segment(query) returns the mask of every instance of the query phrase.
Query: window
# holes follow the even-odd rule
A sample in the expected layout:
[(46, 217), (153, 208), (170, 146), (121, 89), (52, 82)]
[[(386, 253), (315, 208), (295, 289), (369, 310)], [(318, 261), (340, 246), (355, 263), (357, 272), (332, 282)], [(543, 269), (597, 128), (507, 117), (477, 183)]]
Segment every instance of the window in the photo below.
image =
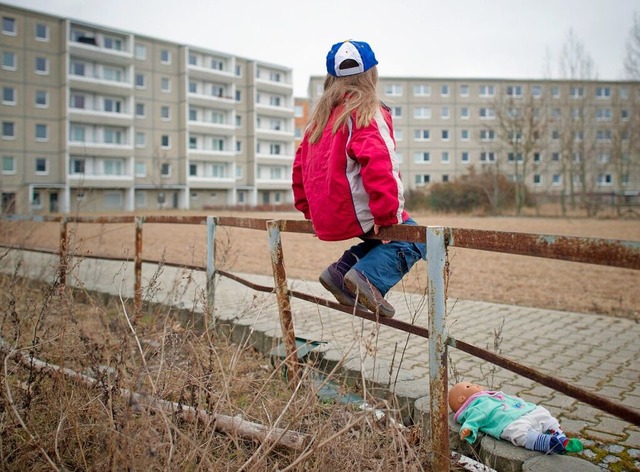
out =
[(495, 119), (495, 110), (492, 108), (484, 107), (479, 109), (479, 113), (480, 119)]
[(6, 70), (15, 70), (16, 68), (16, 57), (15, 53), (6, 51), (3, 51), (2, 56), (2, 68)]
[(534, 174), (533, 177), (533, 184), (536, 186), (538, 186), (542, 185), (543, 181), (542, 176), (539, 174)]
[(123, 42), (122, 39), (116, 37), (106, 36), (104, 39), (104, 48), (118, 51), (122, 51), (123, 46)]
[(135, 135), (135, 143), (136, 147), (140, 148), (144, 148), (146, 145), (146, 136), (144, 132), (136, 132)]
[(552, 177), (552, 185), (555, 186), (560, 186), (562, 183), (562, 178), (561, 174), (554, 174)]
[(448, 129), (444, 129), (442, 130), (441, 131), (441, 140), (444, 141), (449, 141), (449, 131)]
[(620, 110), (620, 117), (621, 121), (628, 121), (629, 117), (629, 110), (625, 109), (621, 109), (623, 110)]
[(161, 79), (161, 91), (166, 92), (170, 92), (171, 90), (171, 82), (169, 78), (164, 77), (162, 78)]
[(533, 155), (534, 159), (533, 158), (534, 162), (538, 163), (542, 161), (542, 157), (540, 153), (539, 152), (535, 152)]
[(104, 66), (103, 69), (103, 77), (105, 80), (117, 82), (122, 82), (122, 78), (124, 74), (124, 68)]
[(444, 97), (448, 97), (449, 95), (449, 85), (445, 84), (442, 84), (440, 88), (440, 95)]
[(612, 112), (611, 108), (597, 108), (595, 113), (597, 122), (598, 121), (610, 121), (612, 118)]
[(14, 139), (15, 137), (15, 123), (13, 122), (9, 122), (5, 121), (3, 122), (2, 123), (2, 138), (5, 139)]
[(3, 87), (2, 96), (2, 104), (7, 105), (16, 105), (17, 100), (16, 97), (16, 92), (15, 88), (11, 87)]
[(613, 182), (613, 178), (612, 174), (599, 174), (597, 178), (597, 185), (602, 186), (611, 186)]
[(444, 163), (449, 163), (450, 161), (450, 155), (448, 151), (443, 151), (441, 155), (441, 162)]
[(494, 130), (490, 130), (482, 129), (484, 130), (480, 130), (480, 140), (483, 142), (487, 142), (494, 141), (495, 139), (495, 132)]
[(71, 66), (71, 73), (72, 75), (83, 76), (85, 75), (85, 63), (76, 61), (72, 61)]
[(559, 98), (560, 96), (560, 88), (557, 86), (553, 86), (551, 89), (551, 94), (553, 98)]
[(189, 176), (194, 177), (198, 176), (197, 175), (197, 170), (198, 166), (195, 164), (189, 164)]
[(192, 81), (190, 81), (188, 87), (189, 94), (190, 93), (197, 93), (197, 83)]
[(419, 119), (430, 119), (432, 115), (431, 112), (431, 108), (429, 107), (417, 107), (415, 108), (414, 109), (414, 118)]
[(170, 146), (170, 137), (167, 135), (162, 135), (161, 138), (161, 147), (164, 148), (169, 148)]
[(461, 84), (460, 87), (460, 96), (463, 97), (468, 97), (469, 95), (469, 85), (465, 84)]
[(583, 98), (584, 94), (584, 89), (583, 87), (573, 86), (570, 90), (570, 97), (576, 99)]
[(141, 73), (137, 73), (135, 76), (135, 84), (136, 88), (145, 88), (145, 75)]
[(171, 62), (171, 54), (169, 50), (163, 49), (160, 53), (160, 59), (162, 64), (170, 64)]
[(85, 107), (85, 95), (74, 93), (73, 93), (70, 98), (70, 104), (71, 108), (80, 109), (84, 109)]
[(469, 119), (470, 116), (469, 109), (468, 107), (462, 107), (460, 110), (460, 115), (461, 119)]
[(120, 129), (108, 128), (104, 128), (104, 142), (107, 144), (114, 144), (119, 145), (123, 143), (123, 134)]
[(610, 142), (612, 138), (612, 132), (609, 130), (597, 130), (596, 133), (596, 140), (599, 142)]
[(241, 92), (240, 90), (236, 90), (235, 95), (235, 100), (238, 102), (240, 102), (242, 97)]
[(402, 118), (402, 107), (400, 106), (395, 106), (391, 107), (391, 115), (392, 117), (397, 119)]
[(3, 17), (2, 20), (2, 30), (3, 34), (15, 36), (17, 32), (16, 24), (16, 20), (14, 18), (8, 17)]
[(402, 141), (403, 139), (403, 129), (397, 128), (399, 129), (394, 130), (394, 137), (396, 142)]
[(441, 119), (449, 119), (450, 117), (449, 107), (445, 106), (441, 107), (440, 115)]
[(123, 175), (123, 161), (119, 159), (108, 159), (103, 162), (104, 168), (104, 175), (115, 176), (119, 176)]
[(531, 88), (531, 93), (532, 97), (536, 98), (540, 98), (542, 95), (542, 89), (540, 85), (533, 85)]
[(145, 104), (143, 103), (136, 103), (135, 106), (135, 111), (136, 117), (140, 118), (144, 118), (145, 116)]
[(70, 141), (75, 142), (84, 142), (85, 140), (85, 129), (83, 126), (75, 125), (71, 125), (70, 130)]
[(628, 88), (624, 87), (620, 87), (618, 92), (619, 94), (620, 99), (625, 100), (627, 100), (629, 96), (629, 92)]
[(496, 158), (495, 157), (495, 153), (493, 152), (481, 152), (480, 155), (480, 161), (483, 162), (495, 162)]
[(35, 171), (36, 175), (44, 175), (48, 174), (48, 162), (46, 158), (36, 158), (35, 161)]
[(45, 124), (36, 124), (35, 127), (35, 137), (36, 141), (47, 141), (48, 139), (48, 132), (47, 125)]
[(601, 86), (596, 88), (596, 98), (601, 99), (611, 98), (611, 91), (610, 87), (603, 87)]
[(145, 60), (146, 58), (146, 46), (141, 44), (136, 44), (135, 47), (135, 52), (134, 52), (136, 60)]
[(428, 184), (430, 181), (430, 175), (428, 174), (420, 174), (415, 176), (415, 184), (418, 186), (425, 185), (423, 184)]
[(507, 95), (511, 97), (522, 97), (522, 86), (518, 85), (510, 85), (508, 86), (507, 87)]
[(396, 84), (387, 84), (385, 87), (385, 95), (390, 96), (402, 96), (403, 92), (403, 88), (402, 85)]
[(49, 73), (49, 66), (48, 59), (44, 57), (36, 57), (35, 60), (35, 70), (36, 74), (38, 74), (45, 75)]
[(556, 162), (560, 161), (560, 153), (558, 152), (553, 152), (551, 156), (551, 160)]
[(169, 106), (162, 106), (161, 109), (161, 119), (164, 120), (169, 120), (170, 118), (170, 110)]
[(479, 88), (479, 93), (480, 97), (493, 97), (495, 94), (495, 87), (492, 85), (480, 85)]
[(430, 85), (424, 84), (415, 84), (413, 88), (413, 92), (414, 96), (430, 96), (431, 94), (431, 89)]
[(414, 139), (417, 140), (429, 140), (430, 138), (430, 133), (428, 129), (416, 129), (414, 132)]
[(146, 163), (142, 162), (136, 162), (134, 167), (135, 177), (146, 177)]
[(430, 161), (430, 153), (428, 152), (416, 152), (414, 155), (414, 162), (419, 163), (429, 163)]
[(40, 23), (37, 23), (35, 27), (35, 36), (36, 40), (41, 41), (48, 41), (49, 39), (49, 29), (48, 25)]
[(2, 159), (2, 174), (6, 175), (15, 174), (16, 172), (16, 162), (14, 157), (12, 156), (3, 156)]
[(79, 158), (75, 158), (70, 161), (71, 171), (72, 174), (84, 174), (86, 166), (85, 165), (85, 159)]
[(38, 108), (44, 108), (48, 107), (48, 91), (38, 90), (35, 93), (35, 106)]
[(42, 204), (40, 191), (36, 190), (33, 190), (31, 198), (31, 206), (38, 208), (41, 208)]
[(189, 138), (189, 149), (197, 149), (198, 140), (197, 137), (191, 136)]
[(161, 166), (161, 175), (163, 178), (167, 178), (171, 176), (171, 165), (167, 163), (163, 163)]
[(469, 153), (465, 151), (464, 150), (461, 154), (461, 162), (464, 163), (468, 163), (470, 162)]
[(442, 182), (447, 183), (445, 182), (449, 182), (449, 175), (447, 174), (443, 174), (442, 177)]
[(467, 129), (461, 129), (460, 132), (460, 137), (462, 141), (468, 141), (469, 139), (469, 130)]

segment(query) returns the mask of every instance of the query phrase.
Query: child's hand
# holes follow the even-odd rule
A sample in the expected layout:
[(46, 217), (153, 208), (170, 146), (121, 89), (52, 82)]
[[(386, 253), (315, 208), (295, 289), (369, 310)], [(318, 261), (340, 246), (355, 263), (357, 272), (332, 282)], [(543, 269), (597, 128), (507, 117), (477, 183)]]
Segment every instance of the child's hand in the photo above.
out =
[(460, 432), (460, 439), (464, 439), (471, 435), (471, 430), (468, 428), (462, 428)]
[[(374, 224), (374, 233), (375, 235), (379, 234), (379, 231), (381, 227), (380, 225)], [(382, 240), (383, 245), (384, 244), (387, 244), (391, 241), (389, 240)]]

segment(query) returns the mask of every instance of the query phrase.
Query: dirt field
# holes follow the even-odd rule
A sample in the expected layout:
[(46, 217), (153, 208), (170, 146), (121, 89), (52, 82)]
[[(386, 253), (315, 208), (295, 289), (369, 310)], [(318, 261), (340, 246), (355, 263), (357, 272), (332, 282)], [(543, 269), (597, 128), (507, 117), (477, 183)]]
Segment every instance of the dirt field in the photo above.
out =
[[(640, 319), (640, 271), (530, 257), (452, 248), (449, 253), (451, 270), (448, 292), (450, 298), (470, 299), (589, 313), (598, 313)], [(465, 228), (640, 241), (640, 219), (617, 219), (483, 217), (411, 214), (420, 225), (437, 225)], [(145, 258), (164, 258), (170, 262), (204, 265), (206, 233), (204, 226), (145, 224), (143, 232), (143, 253)], [(216, 234), (218, 267), (233, 272), (271, 274), (267, 233), (259, 231), (220, 227)], [(288, 277), (315, 280), (321, 271), (358, 240), (332, 243), (319, 241), (311, 235), (283, 233), (283, 241), (285, 264)], [(83, 225), (73, 230), (77, 235), (77, 251), (97, 254), (133, 256), (134, 229), (132, 225)], [(58, 224), (8, 224), (3, 223), (0, 240), (40, 247), (56, 247), (59, 235)], [(410, 291), (423, 291), (426, 284), (426, 264), (419, 262), (405, 279), (402, 289)], [(302, 219), (299, 213), (243, 213), (215, 212), (219, 216), (228, 215), (264, 218)]]

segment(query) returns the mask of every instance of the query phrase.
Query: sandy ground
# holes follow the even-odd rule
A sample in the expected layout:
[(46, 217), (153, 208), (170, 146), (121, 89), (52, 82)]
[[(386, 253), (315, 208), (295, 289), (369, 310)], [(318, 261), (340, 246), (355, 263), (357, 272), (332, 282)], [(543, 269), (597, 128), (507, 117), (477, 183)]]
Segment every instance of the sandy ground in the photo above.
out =
[[(449, 298), (470, 299), (588, 313), (599, 313), (640, 319), (640, 271), (465, 249), (452, 248), (449, 252), (451, 272), (448, 289)], [(445, 215), (411, 214), (419, 224), (478, 229), (640, 241), (640, 219), (635, 219), (537, 218), (449, 216)], [(143, 231), (143, 254), (145, 258), (157, 259), (164, 257), (168, 262), (205, 265), (206, 231), (203, 225), (174, 225), (145, 223)], [(272, 274), (267, 233), (262, 231), (220, 227), (217, 231), (217, 267), (233, 272)], [(321, 271), (358, 240), (339, 242), (323, 242), (308, 234), (283, 233), (283, 247), (287, 277), (315, 280)], [(133, 257), (134, 225), (83, 224), (71, 227), (75, 240), (75, 251), (89, 254)], [(40, 248), (56, 248), (59, 240), (59, 225), (55, 223), (13, 223), (1, 222), (0, 241)], [(396, 290), (423, 291), (426, 284), (426, 264), (419, 262)], [(263, 218), (302, 219), (299, 213), (243, 213), (215, 212), (219, 217), (228, 215)]]

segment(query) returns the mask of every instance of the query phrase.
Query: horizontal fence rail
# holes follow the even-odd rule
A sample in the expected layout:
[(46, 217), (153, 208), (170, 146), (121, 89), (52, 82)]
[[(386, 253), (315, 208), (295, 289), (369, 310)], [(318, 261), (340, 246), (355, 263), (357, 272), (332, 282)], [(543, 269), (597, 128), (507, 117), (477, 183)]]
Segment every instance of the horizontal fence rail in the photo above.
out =
[[(207, 266), (163, 263), (169, 265), (207, 271), (207, 292), (212, 307), (214, 302), (213, 278), (215, 274), (226, 277), (257, 291), (277, 294), (282, 332), (287, 350), (286, 362), (293, 382), (297, 376), (295, 335), (289, 300), (293, 297), (376, 322), (429, 340), (430, 391), (431, 411), (432, 467), (436, 470), (448, 470), (449, 460), (447, 390), (447, 347), (452, 347), (489, 362), (579, 400), (640, 427), (640, 411), (573, 385), (558, 378), (543, 373), (490, 351), (449, 336), (443, 322), (446, 311), (446, 271), (447, 247), (453, 247), (489, 251), (640, 270), (640, 242), (630, 241), (441, 227), (397, 226), (382, 228), (378, 235), (368, 235), (371, 239), (427, 242), (429, 329), (391, 318), (377, 318), (375, 314), (301, 292), (288, 289), (281, 239), (281, 232), (315, 234), (310, 221), (221, 216), (126, 216), (67, 217), (3, 217), (4, 221), (60, 222), (60, 236), (59, 249), (26, 248), (15, 244), (11, 248), (60, 254), (59, 282), (65, 283), (67, 260), (71, 256), (110, 260), (125, 260), (117, 257), (68, 254), (68, 227), (69, 223), (135, 224), (135, 271), (134, 302), (137, 314), (141, 306), (141, 263), (157, 263), (161, 261), (143, 258), (142, 232), (144, 223), (203, 225), (207, 227)], [(263, 231), (268, 232), (274, 278), (274, 287), (259, 285), (228, 272), (214, 269), (215, 229), (218, 225)]]

